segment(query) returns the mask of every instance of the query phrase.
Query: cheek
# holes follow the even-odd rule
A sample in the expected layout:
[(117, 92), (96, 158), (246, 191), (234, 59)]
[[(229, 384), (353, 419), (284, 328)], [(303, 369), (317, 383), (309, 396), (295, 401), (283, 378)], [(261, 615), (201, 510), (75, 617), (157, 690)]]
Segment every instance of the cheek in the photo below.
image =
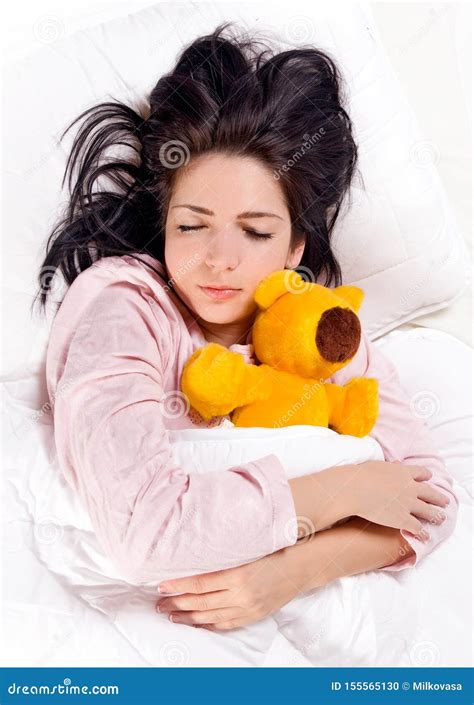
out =
[(165, 243), (164, 255), (167, 268), (171, 274), (181, 271), (186, 271), (191, 277), (193, 272), (200, 262), (199, 252), (189, 239), (186, 243), (185, 238), (181, 239), (173, 236), (166, 238)]
[(261, 247), (253, 248), (246, 258), (246, 270), (249, 274), (249, 278), (254, 278), (259, 281), (269, 274), (280, 269), (284, 269), (287, 258), (287, 249), (281, 241), (274, 243), (262, 243)]

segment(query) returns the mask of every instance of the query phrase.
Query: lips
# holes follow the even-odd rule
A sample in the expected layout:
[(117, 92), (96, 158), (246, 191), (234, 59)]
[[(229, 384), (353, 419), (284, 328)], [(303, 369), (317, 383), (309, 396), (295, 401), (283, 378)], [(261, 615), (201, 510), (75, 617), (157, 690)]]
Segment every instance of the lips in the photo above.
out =
[(206, 295), (215, 300), (226, 300), (231, 298), (237, 295), (241, 290), (233, 288), (226, 288), (208, 287), (200, 286), (201, 289)]

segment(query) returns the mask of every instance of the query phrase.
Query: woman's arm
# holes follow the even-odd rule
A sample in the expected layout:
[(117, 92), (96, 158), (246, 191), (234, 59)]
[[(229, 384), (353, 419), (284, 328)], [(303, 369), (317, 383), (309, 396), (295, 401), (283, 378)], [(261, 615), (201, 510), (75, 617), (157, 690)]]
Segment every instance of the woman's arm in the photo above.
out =
[(377, 440), (383, 450), (386, 461), (426, 467), (432, 472), (431, 479), (423, 481), (441, 492), (451, 501), (444, 509), (447, 518), (438, 525), (426, 519), (420, 521), (430, 537), (426, 542), (421, 541), (418, 534), (414, 535), (402, 529), (400, 533), (414, 551), (409, 555), (404, 555), (395, 563), (378, 567), (379, 570), (396, 571), (414, 566), (440, 543), (448, 538), (453, 531), (457, 520), (459, 501), (453, 486), (453, 479), (448, 471), (438, 450), (432, 432), (423, 418), (415, 414), (412, 401), (402, 385), (396, 367), (369, 338), (363, 329), (361, 343), (356, 354), (347, 366), (338, 371), (329, 381), (343, 385), (354, 377), (360, 376), (373, 377), (379, 380), (379, 413), (376, 424), (369, 435)]
[(353, 514), (349, 492), (350, 485), (348, 478), (353, 471), (354, 466), (347, 464), (327, 468), (316, 473), (293, 478), (288, 481), (292, 494), (298, 526), (298, 538), (302, 538), (314, 532), (319, 532), (348, 517)]
[[(253, 563), (226, 570), (169, 581), (161, 585), (157, 609), (172, 616), (173, 621), (219, 631), (238, 628), (257, 622), (276, 611), (299, 594), (323, 586), (337, 578), (371, 570), (396, 560), (402, 555), (411, 556), (412, 548), (405, 541), (398, 530), (377, 525), (355, 517), (349, 519), (346, 523), (314, 534), (308, 539), (264, 557)], [(167, 597), (166, 593), (182, 593)]]
[[(70, 287), (54, 321), (48, 348), (47, 367), (48, 390), (54, 405), (55, 442), (60, 466), (85, 506), (100, 544), (125, 578), (134, 583), (157, 583), (160, 579), (206, 570), (216, 570), (252, 561), (297, 542), (294, 503), (283, 466), (273, 454), (223, 470), (190, 473), (175, 460), (165, 419), (187, 414), (175, 377), (188, 350), (180, 348), (178, 336), (187, 334), (176, 313), (163, 307), (171, 306), (164, 295), (152, 305), (148, 286), (136, 284), (140, 271), (104, 261), (82, 273)], [(170, 323), (173, 314), (183, 329), (171, 330)], [(158, 286), (150, 276), (146, 284)]]
[(385, 567), (414, 555), (413, 549), (401, 534), (399, 530), (368, 522), (358, 517), (352, 517), (347, 522), (313, 535), (308, 539), (301, 541), (280, 551), (281, 570), (291, 576), (293, 581), (305, 592), (328, 583), (335, 579)]

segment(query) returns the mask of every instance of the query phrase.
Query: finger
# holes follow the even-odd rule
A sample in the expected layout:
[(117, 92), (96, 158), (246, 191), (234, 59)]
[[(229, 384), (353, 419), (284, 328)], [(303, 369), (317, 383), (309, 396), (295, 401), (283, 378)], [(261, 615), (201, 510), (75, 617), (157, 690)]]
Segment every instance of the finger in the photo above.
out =
[(158, 587), (158, 592), (162, 594), (169, 593), (191, 593), (200, 594), (215, 591), (227, 587), (229, 580), (226, 576), (227, 570), (205, 573), (197, 575), (164, 581)]
[(253, 615), (248, 614), (245, 616), (235, 618), (231, 620), (223, 621), (212, 624), (208, 624), (194, 625), (199, 628), (203, 628), (208, 629), (212, 631), (225, 631), (245, 627), (253, 624), (263, 618), (262, 616), (257, 618)]
[(414, 517), (410, 516), (406, 524), (405, 529), (411, 533), (420, 540), (428, 540), (430, 537), (428, 532), (421, 522)]
[(415, 516), (428, 521), (435, 524), (441, 524), (446, 518), (446, 514), (442, 510), (431, 504), (428, 504), (420, 500), (418, 500), (412, 512)]
[(203, 611), (189, 612), (178, 612), (170, 614), (170, 619), (173, 623), (177, 623), (189, 625), (200, 624), (214, 624), (238, 617), (241, 613), (238, 607), (223, 608), (225, 609)]
[(423, 500), (423, 501), (443, 507), (447, 506), (450, 501), (448, 497), (428, 483), (424, 483), (419, 486), (417, 494), (418, 498)]
[(413, 478), (418, 481), (429, 480), (432, 476), (432, 472), (428, 468), (421, 466), (409, 466), (411, 470)]
[(182, 595), (165, 598), (159, 600), (156, 607), (158, 611), (162, 612), (183, 611), (203, 611), (225, 607), (229, 606), (230, 602), (230, 591), (226, 590), (202, 594), (194, 594), (190, 593)]
[[(206, 628), (210, 628), (213, 631), (228, 631), (234, 629), (240, 628), (246, 625), (247, 623), (237, 619), (238, 620), (232, 620), (218, 623), (213, 625), (210, 625)], [(251, 621), (247, 622), (251, 624)]]

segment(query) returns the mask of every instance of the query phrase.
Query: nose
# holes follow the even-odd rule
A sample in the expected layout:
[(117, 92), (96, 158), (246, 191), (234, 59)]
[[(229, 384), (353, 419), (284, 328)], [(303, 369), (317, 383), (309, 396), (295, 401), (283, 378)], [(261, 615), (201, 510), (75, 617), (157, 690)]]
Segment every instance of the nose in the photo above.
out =
[(235, 241), (231, 233), (226, 233), (222, 232), (212, 238), (206, 249), (204, 261), (210, 269), (219, 270), (235, 269), (238, 263), (238, 256), (235, 247)]
[(316, 333), (316, 345), (322, 357), (329, 362), (343, 362), (352, 357), (356, 353), (360, 343), (361, 337), (361, 328), (359, 319), (350, 309), (339, 307), (334, 307), (325, 311), (321, 316)]

